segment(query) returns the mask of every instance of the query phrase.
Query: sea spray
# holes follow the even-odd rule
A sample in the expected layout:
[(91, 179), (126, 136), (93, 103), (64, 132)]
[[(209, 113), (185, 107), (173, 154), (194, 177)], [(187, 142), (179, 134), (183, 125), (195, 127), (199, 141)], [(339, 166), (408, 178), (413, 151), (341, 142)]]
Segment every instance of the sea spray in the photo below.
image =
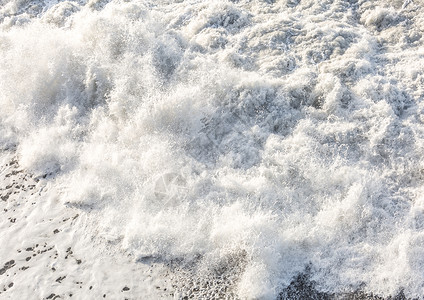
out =
[(162, 2), (134, 1), (8, 1), (0, 8), (0, 131), (1, 149), (16, 148), (20, 165), (36, 176), (44, 176), (55, 188), (51, 191), (64, 205), (78, 208), (95, 224), (90, 235), (117, 241), (116, 252), (123, 248), (137, 256), (139, 262), (150, 259), (179, 265), (181, 273), (175, 271), (175, 283), (195, 278), (198, 283), (186, 284), (182, 291), (212, 297), (226, 294), (249, 299), (274, 299), (300, 273), (308, 269), (319, 290), (340, 293), (358, 289), (386, 296), (395, 294), (402, 288), (407, 296), (421, 296), (423, 292), (422, 252), (424, 220), (421, 195), (423, 174), (422, 145), (423, 54), (421, 36), (424, 12), (415, 0), (403, 7), (401, 1), (339, 1), (200, 1)]

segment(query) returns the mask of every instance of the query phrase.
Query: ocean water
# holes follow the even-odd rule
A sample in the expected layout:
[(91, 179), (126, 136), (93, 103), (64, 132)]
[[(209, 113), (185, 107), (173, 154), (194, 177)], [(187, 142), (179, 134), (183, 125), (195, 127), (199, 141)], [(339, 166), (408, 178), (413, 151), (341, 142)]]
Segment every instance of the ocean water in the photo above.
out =
[(173, 280), (210, 298), (226, 295), (243, 299), (276, 299), (296, 276), (307, 270), (320, 292), (343, 293), (358, 290), (387, 297), (402, 291), (408, 297), (424, 296), (424, 108), (424, 3), (420, 0), (401, 1), (307, 0), (172, 1), (42, 0), (1, 0), (0, 7), (0, 150), (16, 152), (19, 164), (36, 178), (44, 178), (51, 188), (48, 193), (64, 206), (79, 210), (91, 222), (87, 232), (93, 239), (116, 241), (112, 252), (126, 251), (136, 257), (135, 264), (152, 261), (176, 264), (183, 271), (174, 273)]

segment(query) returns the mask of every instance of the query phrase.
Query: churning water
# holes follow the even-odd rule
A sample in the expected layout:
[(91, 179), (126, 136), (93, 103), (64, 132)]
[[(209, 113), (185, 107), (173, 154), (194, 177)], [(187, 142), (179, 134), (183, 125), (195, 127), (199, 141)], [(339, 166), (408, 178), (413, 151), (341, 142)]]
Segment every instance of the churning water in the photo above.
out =
[(209, 297), (230, 286), (234, 296), (250, 299), (275, 299), (296, 275), (308, 269), (319, 290), (337, 293), (358, 289), (386, 296), (393, 295), (402, 289), (408, 297), (424, 295), (424, 49), (423, 44), (424, 18), (423, 1), (282, 0), (198, 1), (2, 0), (0, 10), (0, 149), (15, 149), (20, 165), (36, 176), (46, 176), (63, 205), (76, 207), (94, 221), (91, 235), (118, 238), (122, 247), (139, 258), (178, 262), (187, 265), (198, 282), (220, 278)]

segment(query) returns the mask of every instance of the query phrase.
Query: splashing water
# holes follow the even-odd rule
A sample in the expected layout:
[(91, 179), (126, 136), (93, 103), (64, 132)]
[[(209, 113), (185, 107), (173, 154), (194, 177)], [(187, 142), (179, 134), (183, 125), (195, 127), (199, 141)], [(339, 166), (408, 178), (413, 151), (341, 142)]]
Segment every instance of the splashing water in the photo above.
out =
[(92, 235), (119, 237), (121, 247), (137, 256), (140, 262), (149, 258), (182, 264), (201, 290), (204, 282), (216, 280), (216, 287), (204, 288), (210, 297), (221, 295), (223, 286), (235, 297), (251, 299), (274, 299), (301, 272), (309, 267), (319, 290), (336, 293), (361, 289), (386, 296), (395, 295), (401, 288), (410, 298), (424, 295), (424, 200), (422, 196), (424, 173), (424, 105), (424, 50), (422, 39), (424, 12), (419, 1), (259, 1), (45, 1), (5, 0), (0, 8), (0, 145), (2, 149), (16, 149), (20, 165), (37, 176), (46, 176), (61, 202), (84, 211), (94, 222)]

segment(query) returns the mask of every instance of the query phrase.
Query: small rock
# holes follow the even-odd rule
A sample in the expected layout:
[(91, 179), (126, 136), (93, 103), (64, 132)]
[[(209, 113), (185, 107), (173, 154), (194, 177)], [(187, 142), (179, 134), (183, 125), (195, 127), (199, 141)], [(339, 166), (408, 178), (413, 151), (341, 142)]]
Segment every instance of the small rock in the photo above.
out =
[(15, 261), (13, 260), (9, 260), (11, 261), (6, 262), (4, 266), (6, 268), (11, 268), (15, 263)]

